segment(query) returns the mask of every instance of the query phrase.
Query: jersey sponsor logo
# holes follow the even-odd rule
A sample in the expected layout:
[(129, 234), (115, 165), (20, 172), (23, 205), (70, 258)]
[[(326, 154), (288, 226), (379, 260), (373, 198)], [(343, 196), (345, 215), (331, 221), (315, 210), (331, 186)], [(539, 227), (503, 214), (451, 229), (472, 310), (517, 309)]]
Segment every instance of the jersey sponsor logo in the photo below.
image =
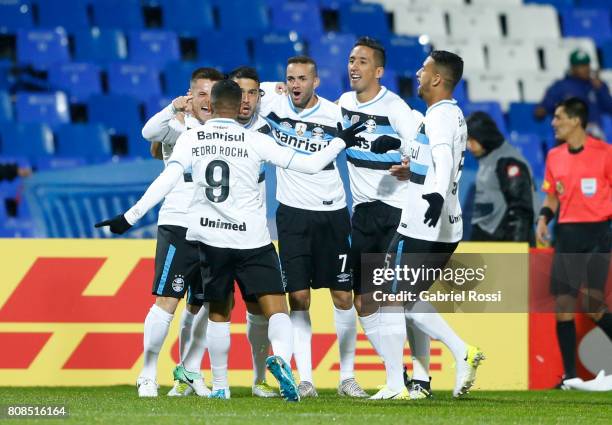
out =
[(244, 141), (244, 132), (237, 134), (233, 134), (225, 132), (216, 132), (198, 131), (197, 134), (198, 140), (220, 140), (228, 142), (235, 141), (240, 142)]
[(275, 128), (273, 132), (276, 139), (280, 142), (298, 150), (300, 150), (313, 153), (319, 151), (324, 148), (325, 145), (322, 140), (311, 139), (294, 136), (289, 135)]
[(215, 228), (223, 230), (231, 230), (243, 232), (247, 230), (245, 221), (241, 224), (234, 223), (228, 222), (224, 222), (219, 219), (215, 220), (207, 217), (202, 217), (200, 220), (200, 225), (204, 227), (208, 227)]
[(450, 225), (451, 224), (453, 224), (461, 222), (462, 218), (462, 214), (460, 214), (455, 216), (451, 215), (448, 216)]
[(295, 127), (295, 131), (298, 136), (304, 136), (305, 133), (307, 128), (307, 125), (304, 123), (298, 122), (300, 123), (296, 123)]
[(597, 179), (595, 178), (582, 178), (581, 181), (581, 190), (584, 195), (588, 197), (590, 197), (596, 194), (597, 190)]
[(174, 279), (172, 282), (172, 289), (176, 292), (181, 292), (184, 288), (184, 283), (185, 283), (183, 275), (175, 275)]

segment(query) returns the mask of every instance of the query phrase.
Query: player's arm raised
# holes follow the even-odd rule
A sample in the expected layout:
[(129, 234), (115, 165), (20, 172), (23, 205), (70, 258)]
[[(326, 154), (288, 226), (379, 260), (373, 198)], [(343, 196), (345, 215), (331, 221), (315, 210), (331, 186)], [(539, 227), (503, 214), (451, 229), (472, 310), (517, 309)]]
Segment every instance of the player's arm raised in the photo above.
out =
[(145, 124), (142, 130), (142, 136), (147, 140), (151, 142), (156, 142), (168, 144), (174, 144), (180, 135), (185, 129), (170, 125), (170, 121), (175, 118), (177, 114), (188, 110), (191, 98), (191, 96), (180, 96), (173, 100), (172, 103), (149, 119)]

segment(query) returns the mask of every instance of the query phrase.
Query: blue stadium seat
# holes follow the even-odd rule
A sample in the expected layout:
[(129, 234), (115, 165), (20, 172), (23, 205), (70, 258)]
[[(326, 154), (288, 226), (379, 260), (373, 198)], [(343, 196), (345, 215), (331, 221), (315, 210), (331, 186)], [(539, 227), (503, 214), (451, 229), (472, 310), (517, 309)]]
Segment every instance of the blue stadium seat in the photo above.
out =
[(612, 39), (602, 43), (600, 46), (601, 55), (602, 63), (601, 62), (602, 68), (607, 69), (612, 68)]
[(394, 70), (400, 75), (413, 77), (417, 70), (421, 68), (422, 64), (427, 57), (431, 49), (431, 45), (423, 45), (419, 42), (418, 37), (398, 36), (393, 36), (385, 43), (387, 62), (386, 67)]
[(13, 112), (10, 97), (8, 93), (0, 90), (0, 123), (9, 122), (13, 121)]
[[(395, 93), (399, 93), (399, 78), (397, 73), (392, 69), (386, 69), (380, 81), (382, 86), (384, 86), (388, 89)], [(346, 76), (346, 81), (348, 81), (348, 76)]]
[(319, 64), (325, 64), (325, 66), (347, 69), (349, 54), (356, 40), (355, 36), (351, 34), (328, 33), (315, 40), (312, 40), (309, 46), (309, 55)]
[(46, 28), (54, 28), (60, 26), (67, 31), (89, 28), (90, 27), (87, 8), (88, 3), (84, 1), (64, 0), (36, 0), (38, 8), (38, 26)]
[(532, 103), (511, 103), (508, 113), (509, 130), (524, 133), (534, 133), (543, 136), (551, 135), (551, 119), (548, 117), (537, 122), (534, 117), (534, 110), (536, 105)]
[(612, 116), (608, 115), (602, 115), (602, 125), (606, 140), (610, 143), (612, 143)]
[(487, 112), (496, 123), (501, 132), (505, 135), (509, 134), (508, 133), (505, 123), (503, 113), (499, 102), (469, 102), (465, 104), (462, 108), (465, 117), (467, 117), (474, 112), (479, 111)]
[(413, 96), (406, 99), (405, 99), (407, 104), (413, 109), (415, 109), (419, 111), (424, 114), (425, 114), (426, 110), (427, 110), (427, 106), (423, 100), (419, 97), (417, 96)]
[(610, 18), (610, 9), (584, 9), (577, 8), (562, 10), (561, 15), (562, 29), (564, 37), (592, 37), (597, 43), (608, 40), (612, 37), (612, 26)]
[(357, 36), (366, 35), (379, 39), (381, 41), (385, 40), (389, 37), (390, 32), (386, 14), (382, 6), (378, 4), (342, 4), (339, 9), (339, 16), (340, 30), (343, 32), (356, 34)]
[(322, 66), (318, 66), (318, 72), (320, 80), (320, 86), (316, 89), (316, 93), (321, 96), (332, 102), (336, 101), (344, 91), (344, 84), (348, 79), (345, 72), (339, 72), (340, 70), (324, 65)]
[(17, 37), (17, 61), (23, 64), (29, 64), (37, 67), (44, 68), (52, 64), (57, 63), (68, 62), (70, 58), (68, 47), (68, 40), (66, 32), (59, 28), (54, 30), (35, 29), (29, 30), (19, 30)]
[(161, 5), (163, 16), (163, 27), (174, 31), (181, 35), (190, 36), (195, 35), (204, 30), (214, 30), (215, 26), (212, 2), (208, 0), (201, 0), (197, 1), (189, 0), (162, 0)]
[(30, 93), (22, 92), (16, 94), (16, 111), (18, 121), (24, 123), (30, 123), (34, 122), (45, 123), (52, 127), (70, 122), (70, 116), (68, 103), (66, 95), (62, 92), (50, 93)]
[(54, 155), (55, 150), (52, 131), (46, 124), (40, 123), (4, 123), (0, 129), (0, 136), (2, 143), (2, 147), (1, 151), (3, 155), (12, 156), (24, 156), (32, 160), (43, 157), (49, 157)]
[(158, 73), (155, 68), (145, 65), (141, 65), (118, 63), (110, 65), (108, 69), (108, 84), (110, 93), (119, 94), (130, 95), (143, 102), (150, 97), (156, 95), (161, 95), (161, 87)]
[(14, 82), (14, 77), (12, 74), (11, 70), (14, 66), (12, 61), (7, 59), (0, 59), (0, 90), (9, 90)]
[(92, 28), (91, 30), (81, 31), (74, 33), (75, 47), (75, 59), (81, 61), (90, 61), (102, 64), (123, 60), (127, 58), (127, 43), (124, 34), (118, 30)]
[(206, 62), (213, 61), (215, 65), (220, 67), (225, 71), (230, 71), (235, 68), (251, 62), (248, 52), (246, 41), (243, 35), (236, 31), (231, 33), (213, 32), (203, 32), (198, 39), (198, 57), (200, 62)]
[(286, 60), (279, 60), (275, 61), (266, 61), (254, 64), (257, 71), (261, 81), (285, 81), (286, 73)]
[(90, 63), (67, 63), (52, 66), (49, 71), (49, 80), (52, 89), (65, 91), (68, 95), (71, 103), (84, 103), (90, 95), (101, 94), (102, 90), (100, 75), (100, 70), (98, 66)]
[(162, 96), (157, 97), (153, 97), (148, 100), (144, 105), (145, 109), (145, 118), (147, 120), (160, 111), (166, 107), (172, 102), (173, 98)]
[(588, 8), (592, 8), (609, 9), (611, 5), (610, 1), (608, 0), (577, 0), (577, 4), (579, 7)]
[(60, 127), (56, 130), (57, 138), (57, 155), (65, 157), (85, 157), (91, 162), (96, 162), (112, 158), (112, 152), (110, 138), (104, 126), (97, 124), (68, 124)]
[(254, 40), (254, 60), (259, 63), (264, 62), (281, 62), (286, 61), (289, 57), (301, 54), (303, 49), (303, 45), (300, 41), (291, 39), (289, 34), (285, 33), (269, 33), (259, 37)]
[(170, 61), (179, 60), (180, 56), (179, 41), (177, 35), (171, 31), (145, 30), (143, 31), (131, 31), (129, 34), (129, 42), (130, 58), (131, 62), (161, 66)]
[(542, 177), (544, 171), (545, 157), (542, 148), (542, 138), (536, 134), (528, 133), (511, 132), (508, 141), (519, 150), (531, 166), (534, 176)]
[(309, 39), (321, 36), (324, 31), (321, 14), (317, 3), (312, 1), (283, 1), (279, 4), (271, 7), (272, 22), (272, 26), (275, 30), (296, 31), (302, 37)]
[(468, 98), (466, 82), (463, 78), (457, 85), (454, 90), (453, 95), (454, 99), (457, 100), (459, 106), (461, 107), (469, 101)]
[(128, 134), (136, 128), (142, 128), (142, 122), (140, 114), (140, 107), (138, 101), (131, 96), (117, 95), (98, 95), (90, 97), (87, 105), (88, 113), (88, 121), (91, 123), (101, 123), (105, 125), (112, 134)]
[(133, 157), (138, 157), (148, 159), (152, 158), (151, 157), (150, 149), (151, 143), (143, 138), (141, 132), (134, 129), (134, 131), (127, 135), (127, 139), (128, 155), (126, 156)]
[(547, 4), (548, 4), (552, 5), (558, 9), (568, 8), (574, 6), (576, 2), (576, 0), (525, 0), (524, 3)]
[(222, 0), (217, 0), (217, 6), (219, 14), (220, 24), (220, 30), (225, 31), (237, 32), (250, 36), (258, 34), (269, 29), (270, 25), (266, 3), (262, 0), (234, 0), (230, 1)]
[(144, 27), (144, 20), (140, 0), (92, 0), (94, 25), (103, 28), (110, 28), (126, 30), (135, 29), (140, 29)]
[(168, 63), (164, 69), (163, 74), (165, 84), (164, 85), (164, 93), (168, 96), (173, 98), (180, 96), (185, 95), (189, 87), (192, 72), (197, 68), (201, 66), (210, 66), (210, 64), (195, 63), (193, 62), (178, 61), (174, 62)]
[(349, 4), (353, 4), (358, 2), (358, 0), (318, 0), (322, 9), (338, 10), (341, 6)]
[(3, 0), (0, 4), (0, 33), (14, 33), (21, 29), (28, 29), (33, 27), (33, 19), (32, 8), (29, 0)]

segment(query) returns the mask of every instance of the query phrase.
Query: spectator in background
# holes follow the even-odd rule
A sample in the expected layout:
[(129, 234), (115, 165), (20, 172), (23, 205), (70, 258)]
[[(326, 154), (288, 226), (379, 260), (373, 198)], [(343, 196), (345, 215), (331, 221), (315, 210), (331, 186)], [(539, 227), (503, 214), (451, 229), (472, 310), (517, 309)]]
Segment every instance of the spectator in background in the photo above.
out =
[[(583, 310), (603, 331), (612, 341), (612, 315), (605, 304), (605, 287), (609, 267), (612, 236), (610, 221), (612, 217), (612, 146), (591, 137), (586, 132), (588, 109), (587, 104), (578, 98), (570, 98), (557, 105), (552, 123), (556, 138), (564, 143), (550, 150), (547, 156), (545, 174), (542, 190), (547, 194), (539, 216), (536, 233), (539, 242), (546, 244), (549, 239), (548, 223), (558, 215), (554, 245), (555, 250), (551, 275), (551, 293), (555, 296), (556, 304), (557, 335), (564, 366), (565, 378), (576, 378), (576, 332), (574, 316), (578, 294), (582, 293)], [(563, 389), (563, 382), (558, 387)]]
[(534, 242), (534, 187), (531, 169), (528, 163), (518, 150), (506, 142), (493, 119), (485, 112), (475, 112), (467, 118), (468, 137), (467, 148), (478, 160), (479, 164), (477, 173), (471, 240), (482, 241), (513, 241)]
[(602, 114), (612, 114), (612, 99), (608, 86), (598, 78), (597, 74), (591, 69), (591, 58), (585, 50), (577, 49), (570, 54), (570, 70), (564, 78), (553, 83), (546, 91), (544, 98), (534, 111), (535, 118), (539, 120), (549, 114), (553, 114), (557, 105), (562, 101), (571, 97), (576, 97), (587, 103), (589, 110), (587, 132), (597, 138), (605, 139), (602, 127)]
[(0, 181), (6, 180), (11, 181), (18, 177), (25, 177), (30, 176), (32, 172), (29, 167), (21, 167), (14, 163), (9, 163), (5, 164), (0, 164)]

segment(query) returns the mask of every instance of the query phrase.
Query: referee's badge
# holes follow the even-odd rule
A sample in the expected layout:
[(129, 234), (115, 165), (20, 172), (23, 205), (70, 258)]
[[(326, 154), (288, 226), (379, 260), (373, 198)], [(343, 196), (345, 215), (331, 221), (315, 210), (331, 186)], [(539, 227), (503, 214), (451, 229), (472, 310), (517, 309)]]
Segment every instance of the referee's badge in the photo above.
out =
[(590, 197), (596, 194), (597, 190), (597, 179), (595, 178), (582, 178), (581, 181), (581, 190), (584, 196)]
[(564, 187), (561, 181), (557, 181), (555, 186), (556, 192), (560, 194), (561, 196), (564, 192)]

